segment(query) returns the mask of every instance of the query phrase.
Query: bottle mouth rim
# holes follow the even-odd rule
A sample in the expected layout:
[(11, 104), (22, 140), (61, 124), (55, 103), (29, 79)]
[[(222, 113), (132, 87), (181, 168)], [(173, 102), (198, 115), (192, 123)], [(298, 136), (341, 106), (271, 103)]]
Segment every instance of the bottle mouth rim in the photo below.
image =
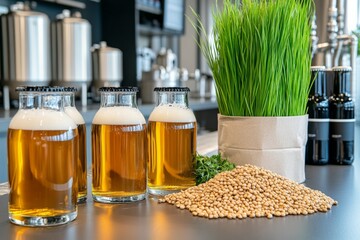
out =
[(100, 87), (98, 91), (101, 92), (137, 92), (139, 91), (137, 87), (124, 86), (122, 87)]
[(332, 70), (336, 72), (351, 72), (352, 70), (353, 69), (349, 66), (335, 66), (337, 67), (333, 67)]
[(324, 66), (311, 66), (310, 70), (313, 71), (326, 71), (326, 67)]
[(153, 91), (158, 92), (190, 92), (190, 89), (187, 87), (157, 87), (153, 89), (155, 90)]
[(78, 89), (74, 87), (70, 87), (52, 86), (19, 86), (21, 87), (16, 87), (15, 91), (20, 92), (76, 92), (77, 90)]

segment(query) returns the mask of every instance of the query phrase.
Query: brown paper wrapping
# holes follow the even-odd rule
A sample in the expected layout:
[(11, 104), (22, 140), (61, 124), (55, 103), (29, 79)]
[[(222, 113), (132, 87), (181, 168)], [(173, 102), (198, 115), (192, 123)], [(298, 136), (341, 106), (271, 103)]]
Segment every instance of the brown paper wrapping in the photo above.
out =
[(262, 167), (277, 173), (297, 182), (305, 182), (305, 150), (307, 139), (307, 130), (308, 116), (280, 117), (240, 117), (226, 116), (218, 114), (218, 137), (219, 151), (221, 155), (237, 165), (251, 164)]

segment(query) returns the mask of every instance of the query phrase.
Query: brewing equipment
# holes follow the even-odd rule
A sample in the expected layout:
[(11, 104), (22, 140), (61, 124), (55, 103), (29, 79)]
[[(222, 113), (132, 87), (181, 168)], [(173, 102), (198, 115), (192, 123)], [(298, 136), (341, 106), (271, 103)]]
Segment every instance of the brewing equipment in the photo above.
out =
[(181, 78), (184, 77), (188, 77), (184, 70), (180, 70), (177, 66), (177, 58), (176, 54), (169, 49), (162, 48), (157, 55), (155, 60), (156, 64), (153, 64), (150, 70), (142, 72), (141, 89), (141, 98), (143, 103), (155, 103), (155, 94), (153, 91), (154, 88), (159, 87), (179, 87), (182, 85)]
[(173, 53), (171, 49), (161, 48), (158, 54), (157, 53), (156, 61), (157, 65), (159, 65), (165, 67), (167, 71), (170, 71), (176, 68), (177, 66), (177, 57), (175, 53)]
[(154, 51), (150, 48), (145, 48), (147, 47), (143, 48), (139, 48), (137, 51), (137, 80), (141, 80), (142, 78), (142, 72), (148, 72), (151, 70), (153, 62), (154, 62), (155, 55)]
[[(356, 62), (358, 43), (357, 37), (353, 34), (346, 34), (346, 26), (348, 22), (353, 20), (347, 18), (352, 15), (347, 14), (346, 8), (347, 2), (344, 0), (333, 0), (329, 1), (317, 1), (318, 9), (320, 11), (325, 8), (324, 4), (328, 4), (327, 21), (326, 25), (327, 33), (327, 42), (318, 43), (319, 39), (317, 36), (317, 31), (318, 27), (316, 24), (316, 17), (313, 18), (311, 35), (312, 43), (312, 53), (314, 57), (313, 65), (324, 65), (328, 68), (335, 67), (341, 65), (349, 65), (352, 67), (351, 82), (351, 91), (354, 98), (357, 98), (356, 87), (357, 89), (356, 83), (357, 69)], [(323, 59), (318, 59), (317, 54), (322, 53)], [(324, 28), (326, 26), (319, 26)]]
[(98, 44), (94, 44), (91, 50), (92, 54), (93, 83), (93, 95), (96, 99), (97, 95), (97, 90), (101, 87), (119, 87), (121, 83), (123, 77), (122, 64), (122, 52), (118, 49), (107, 46), (106, 42), (103, 41)]
[(17, 94), (15, 94), (15, 87), (23, 85), (48, 85), (51, 79), (50, 64), (50, 48), (49, 25), (49, 20), (47, 15), (43, 13), (30, 10), (29, 6), (20, 2), (10, 6), (10, 12), (1, 16), (2, 47), (3, 83), (4, 109), (10, 109), (10, 99), (17, 99)]
[(76, 12), (70, 16), (70, 10), (65, 10), (60, 14), (58, 15), (56, 21), (52, 23), (52, 40), (53, 62), (52, 66), (53, 74), (53, 84), (61, 86), (69, 86), (81, 88), (81, 99), (83, 107), (87, 105), (87, 90), (91, 83), (91, 57), (90, 53), (91, 41), (91, 25), (87, 20), (82, 18), (80, 13)]

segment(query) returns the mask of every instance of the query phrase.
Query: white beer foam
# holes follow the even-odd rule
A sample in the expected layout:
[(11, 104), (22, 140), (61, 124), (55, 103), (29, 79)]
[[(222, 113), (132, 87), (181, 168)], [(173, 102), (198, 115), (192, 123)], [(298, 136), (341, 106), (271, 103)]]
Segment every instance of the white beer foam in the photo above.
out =
[(104, 107), (99, 109), (94, 118), (92, 123), (95, 124), (116, 125), (129, 125), (142, 124), (146, 124), (145, 118), (144, 117), (140, 111), (136, 108), (129, 107), (125, 106), (118, 106), (114, 107)]
[(84, 124), (85, 124), (84, 118), (82, 116), (78, 110), (74, 107), (65, 107), (65, 113), (69, 115), (75, 122), (77, 125)]
[(8, 127), (12, 129), (33, 130), (65, 130), (78, 128), (76, 124), (68, 115), (63, 112), (52, 110), (36, 109), (32, 109), (28, 110), (20, 109), (15, 115), (12, 119)]
[(185, 108), (181, 106), (169, 104), (165, 105), (161, 105), (156, 107), (151, 114), (148, 121), (167, 122), (196, 122), (196, 119), (191, 109)]

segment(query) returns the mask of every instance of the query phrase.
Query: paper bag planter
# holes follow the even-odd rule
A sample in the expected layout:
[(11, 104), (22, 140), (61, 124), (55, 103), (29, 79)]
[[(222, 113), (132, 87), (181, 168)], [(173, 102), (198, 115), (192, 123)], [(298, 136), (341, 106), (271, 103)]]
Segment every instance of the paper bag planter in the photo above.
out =
[(307, 138), (307, 125), (308, 119), (307, 115), (290, 117), (247, 117), (225, 116), (218, 114), (218, 139), (219, 151), (221, 155), (237, 165), (252, 164), (270, 170), (297, 182), (301, 182), (305, 181), (305, 149)]

